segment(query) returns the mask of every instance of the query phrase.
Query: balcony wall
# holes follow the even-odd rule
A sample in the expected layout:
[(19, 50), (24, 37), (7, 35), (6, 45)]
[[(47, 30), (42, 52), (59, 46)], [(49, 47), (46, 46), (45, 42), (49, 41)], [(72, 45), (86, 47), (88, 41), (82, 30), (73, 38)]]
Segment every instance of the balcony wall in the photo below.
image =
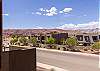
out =
[(28, 49), (18, 50), (14, 50), (2, 52), (2, 64), (1, 71), (36, 71), (36, 49), (34, 48), (32, 49)]

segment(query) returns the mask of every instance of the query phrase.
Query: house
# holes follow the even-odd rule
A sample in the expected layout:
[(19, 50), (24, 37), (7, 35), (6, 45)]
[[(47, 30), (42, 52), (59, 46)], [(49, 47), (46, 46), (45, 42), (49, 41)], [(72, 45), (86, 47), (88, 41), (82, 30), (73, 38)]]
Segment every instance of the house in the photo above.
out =
[(7, 38), (4, 39), (11, 39), (10, 36), (14, 34), (18, 35), (19, 36), (24, 36), (29, 39), (31, 38), (29, 37), (36, 37), (37, 38), (37, 42), (39, 43), (43, 43), (44, 44), (45, 43), (45, 39), (51, 37), (55, 38), (57, 41), (56, 42), (57, 44), (61, 44), (62, 39), (63, 40), (66, 40), (67, 38), (72, 37), (74, 36), (77, 40), (79, 43), (79, 44), (88, 45), (92, 44), (97, 41), (100, 40), (100, 36), (99, 33), (95, 32), (89, 32), (87, 33), (86, 31), (86, 33), (79, 30), (69, 30), (55, 29), (9, 29), (7, 30), (3, 30), (3, 36)]
[(65, 41), (68, 37), (68, 33), (58, 33), (56, 34), (52, 34), (52, 37), (56, 39), (56, 43), (59, 44), (61, 44), (63, 40)]
[(87, 45), (93, 44), (95, 42), (100, 40), (99, 35), (100, 37), (100, 35), (97, 34), (99, 33), (79, 33), (81, 34), (76, 34), (76, 38), (80, 44), (82, 44), (86, 46)]

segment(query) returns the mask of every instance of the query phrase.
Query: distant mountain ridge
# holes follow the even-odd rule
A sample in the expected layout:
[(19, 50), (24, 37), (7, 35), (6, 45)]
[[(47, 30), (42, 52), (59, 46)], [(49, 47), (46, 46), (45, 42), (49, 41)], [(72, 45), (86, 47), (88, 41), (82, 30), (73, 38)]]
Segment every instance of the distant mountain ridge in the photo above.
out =
[(17, 34), (30, 35), (31, 35), (34, 34), (32, 35), (36, 34), (40, 34), (38, 33), (45, 34), (49, 34), (53, 32), (60, 33), (95, 33), (99, 32), (99, 29), (97, 28), (95, 29), (82, 29), (74, 30), (70, 30), (56, 29), (4, 29), (3, 31), (3, 35), (6, 35)]

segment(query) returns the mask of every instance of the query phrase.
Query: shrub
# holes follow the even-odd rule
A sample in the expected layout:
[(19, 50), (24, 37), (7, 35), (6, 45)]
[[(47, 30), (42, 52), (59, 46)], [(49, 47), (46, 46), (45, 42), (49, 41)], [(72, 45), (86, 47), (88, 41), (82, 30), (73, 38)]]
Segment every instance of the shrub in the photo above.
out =
[(19, 42), (22, 43), (24, 44), (22, 45), (26, 45), (27, 43), (27, 39), (26, 38), (22, 36), (22, 37), (19, 38)]
[(76, 46), (78, 42), (77, 41), (74, 37), (71, 37), (66, 40), (66, 44), (70, 47), (72, 47)]
[(11, 35), (11, 38), (15, 38), (19, 37), (15, 34)]
[(37, 41), (36, 37), (32, 37), (29, 39), (29, 43), (32, 43), (34, 47), (35, 44), (36, 46)]
[(13, 44), (15, 44), (18, 40), (18, 38), (14, 37), (15, 38), (11, 39), (10, 43)]
[(60, 41), (61, 43), (62, 44), (64, 45), (65, 43), (65, 39), (63, 38), (62, 37)]
[(100, 49), (100, 41), (96, 42), (92, 45), (93, 50), (94, 49)]
[(55, 69), (53, 68), (51, 68), (50, 71), (55, 71)]
[(51, 37), (49, 38), (47, 38), (46, 42), (49, 44), (54, 44), (55, 43), (55, 39)]

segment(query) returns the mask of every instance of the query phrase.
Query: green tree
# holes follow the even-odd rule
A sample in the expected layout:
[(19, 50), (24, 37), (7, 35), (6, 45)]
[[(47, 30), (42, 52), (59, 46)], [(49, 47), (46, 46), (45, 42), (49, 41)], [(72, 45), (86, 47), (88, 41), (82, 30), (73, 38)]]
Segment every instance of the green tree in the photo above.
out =
[(100, 49), (100, 41), (96, 42), (92, 45), (93, 50), (94, 49)]
[(18, 35), (15, 34), (11, 35), (11, 38), (17, 38), (17, 36)]
[(19, 39), (15, 37), (13, 38), (12, 38), (10, 42), (11, 44), (15, 44), (18, 40)]
[(52, 37), (48, 37), (50, 38), (47, 38), (46, 42), (49, 44), (54, 44), (55, 43), (55, 39)]
[(36, 45), (37, 41), (36, 37), (32, 37), (29, 39), (29, 43), (32, 43), (34, 47)]
[(66, 44), (70, 47), (72, 47), (76, 46), (78, 42), (77, 42), (76, 38), (72, 37), (71, 37), (66, 40)]
[(19, 38), (19, 42), (22, 43), (24, 44), (22, 45), (27, 45), (28, 41), (27, 42), (27, 38), (26, 38), (23, 36)]
[(12, 45), (14, 44), (14, 40), (12, 38), (10, 41), (11, 46)]
[(62, 37), (60, 41), (61, 43), (62, 44), (64, 45), (65, 43), (65, 39), (63, 38)]
[(49, 33), (53, 34), (57, 34), (59, 32), (56, 31), (54, 31)]

